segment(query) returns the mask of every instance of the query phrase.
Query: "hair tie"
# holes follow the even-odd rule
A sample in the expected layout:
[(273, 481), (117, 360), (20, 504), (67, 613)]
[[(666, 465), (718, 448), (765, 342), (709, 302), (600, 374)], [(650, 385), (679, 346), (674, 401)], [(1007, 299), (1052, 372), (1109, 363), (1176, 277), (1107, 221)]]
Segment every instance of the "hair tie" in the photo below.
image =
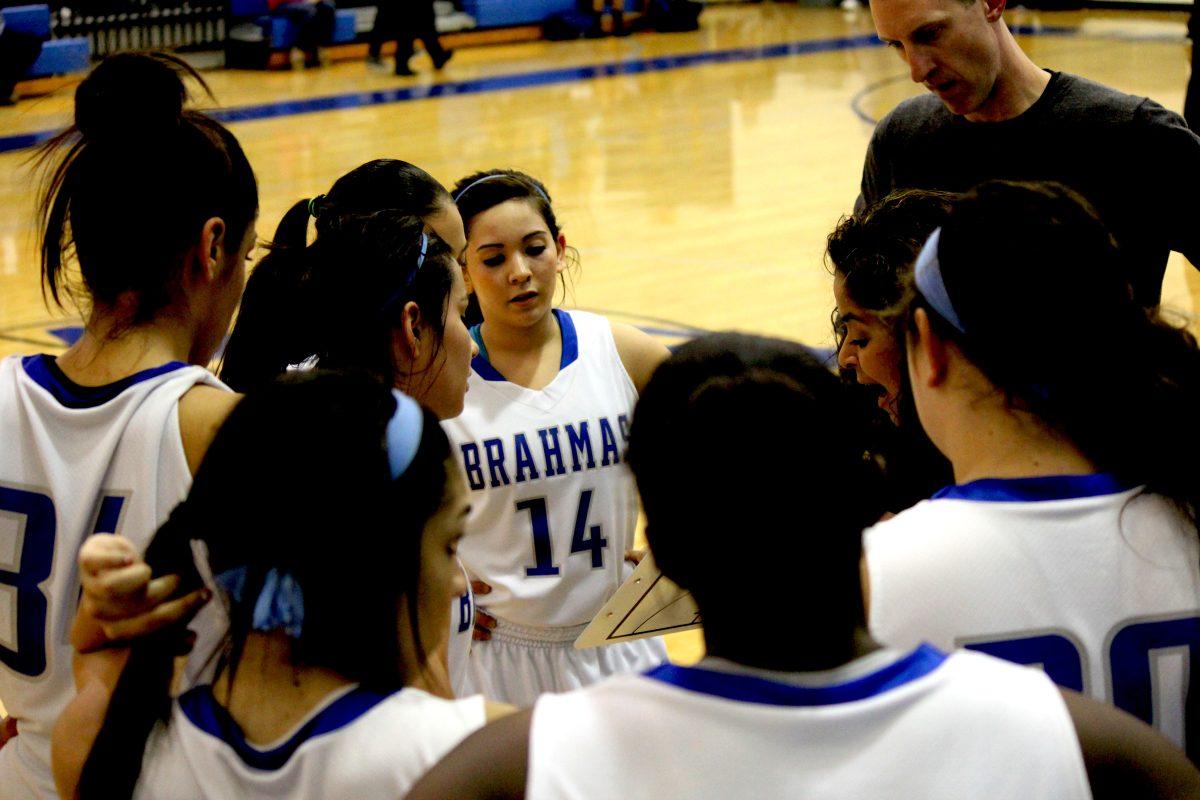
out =
[[(299, 583), (288, 573), (272, 568), (266, 574), (261, 591), (256, 599), (252, 615), (251, 628), (256, 631), (269, 632), (282, 629), (290, 638), (297, 639), (301, 637), (304, 620), (304, 606), (303, 593)], [(213, 577), (213, 583), (223, 590), (230, 604), (240, 603), (244, 600), (248, 571), (247, 566), (238, 566)]]
[(319, 210), (317, 207), (318, 204), (323, 202), (328, 195), (320, 194), (308, 200), (308, 215), (317, 220)]
[[(508, 173), (496, 173), (478, 179), (462, 189), (452, 198), (456, 205), (469, 190), (478, 185), (495, 179), (504, 178), (509, 178), (524, 183), (521, 179)], [(550, 200), (547, 194), (536, 184), (531, 181), (528, 186), (535, 192), (550, 206)]]
[(423, 433), (424, 415), (420, 406), (414, 399), (393, 388), (392, 393), (398, 405), (386, 428), (387, 456), (393, 481), (404, 474), (411, 465), (418, 450)]
[(963, 326), (952, 304), (944, 282), (938, 258), (941, 230), (940, 226), (934, 230), (925, 243), (916, 260), (914, 270), (914, 281), (919, 291), (932, 308), (953, 327), (961, 333), (965, 333)]

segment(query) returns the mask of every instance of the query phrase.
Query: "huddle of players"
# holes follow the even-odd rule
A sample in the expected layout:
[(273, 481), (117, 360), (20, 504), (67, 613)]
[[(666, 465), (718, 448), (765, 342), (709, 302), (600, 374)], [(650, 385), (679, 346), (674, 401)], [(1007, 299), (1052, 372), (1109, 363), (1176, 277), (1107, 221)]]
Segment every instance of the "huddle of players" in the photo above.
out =
[[(730, 334), (697, 340), (670, 357), (646, 338), (588, 315), (550, 308), (568, 254), (544, 186), (516, 172), (469, 175), (451, 194), (411, 164), (371, 161), (288, 213), (248, 289), (222, 372), (242, 400), (195, 366), (209, 360), (237, 302), (258, 203), (253, 175), (234, 138), (184, 105), (178, 63), (125, 55), (100, 66), (78, 91), (76, 127), (47, 150), (61, 155), (45, 210), (44, 279), (57, 292), (65, 248), (74, 247), (93, 306), (84, 339), (60, 358), (7, 359), (0, 373), (0, 411), (18, 446), (4, 457), (4, 509), (50, 542), (23, 550), (17, 577), (17, 647), (4, 650), (0, 687), (19, 728), (0, 750), (1, 796), (48, 795), (51, 728), (57, 786), (67, 796), (463, 796), (955, 796), (982, 786), (996, 796), (1191, 796), (1200, 774), (1140, 717), (1182, 744), (1187, 672), (1158, 653), (1192, 647), (1197, 636), (1196, 492), (1186, 463), (1195, 443), (1196, 346), (1131, 295), (1130, 262), (1086, 203), (1063, 186), (986, 183), (962, 195), (896, 194), (842, 224), (831, 238), (842, 366), (881, 390), (891, 427), (867, 428), (843, 385), (793, 343)], [(624, 574), (635, 500), (622, 462), (636, 475), (657, 563), (700, 603), (708, 655), (697, 668), (658, 666), (655, 645), (574, 653), (568, 641)], [(930, 31), (896, 35), (951, 112), (966, 80), (927, 54)], [(186, 163), (190, 196), (151, 204), (166, 188), (117, 178), (154, 163)], [(194, 688), (170, 700), (173, 656), (192, 646), (176, 622), (216, 596), (195, 621)], [(474, 610), (459, 555), (495, 614), (491, 640), (467, 654)], [(732, 531), (752, 530), (768, 562), (730, 571), (725, 551)], [(80, 545), (53, 532), (124, 533), (88, 539), (79, 556), (84, 602), (72, 626), (75, 575), (62, 569)], [(110, 232), (132, 209), (148, 223), (143, 260)], [(945, 0), (931, 25), (957, 34), (953, 14), (988, 13), (989, 6)], [(467, 287), (459, 253), (484, 323), (466, 329)], [(1046, 676), (963, 650), (958, 646), (1044, 667)], [(452, 686), (527, 706), (515, 714)], [(779, 632), (797, 618), (800, 644), (780, 648)], [(885, 39), (889, 0), (872, 8)], [(785, 452), (788, 470), (754, 470)], [(1049, 679), (1130, 713), (1055, 688)]]

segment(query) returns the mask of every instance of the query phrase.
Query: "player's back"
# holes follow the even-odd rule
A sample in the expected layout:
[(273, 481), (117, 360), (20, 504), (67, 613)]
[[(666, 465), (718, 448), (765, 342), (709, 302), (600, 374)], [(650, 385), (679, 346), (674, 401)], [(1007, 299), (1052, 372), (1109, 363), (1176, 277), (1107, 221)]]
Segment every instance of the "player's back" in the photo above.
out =
[(329, 695), (280, 740), (264, 746), (249, 743), (227, 711), (216, 702), (209, 687), (200, 686), (182, 695), (174, 704), (169, 724), (158, 726), (149, 739), (135, 798), (192, 800), (237, 798), (401, 798), (423, 773), (486, 720), (482, 696), (449, 701), (409, 687), (388, 695), (350, 686)]
[(966, 651), (947, 656), (926, 644), (910, 652), (878, 651), (830, 673), (761, 673), (718, 660), (706, 660), (697, 668), (662, 666), (642, 676), (621, 676), (573, 693), (543, 696), (535, 707), (531, 730), (527, 796), (532, 800), (605, 797), (640, 798), (805, 798), (809, 800), (893, 797), (956, 800), (966, 797), (1083, 799), (1091, 796), (1078, 741), (1060, 693), (1042, 673)]
[(1114, 704), (1152, 724), (1176, 743), (1183, 743), (1185, 698), (1188, 684), (1186, 650), (1200, 648), (1200, 551), (1194, 526), (1166, 499), (1138, 488), (1124, 489), (1108, 475), (1093, 475), (976, 482), (948, 490), (868, 530), (863, 539), (870, 580), (869, 626), (878, 641), (901, 648), (925, 640), (944, 648), (966, 646), (1019, 663), (1040, 664), (1057, 683)]
[(0, 363), (0, 426), (4, 445), (0, 452), (0, 699), (18, 723), (19, 735), (0, 751), (0, 798), (54, 795), (49, 769), (49, 735), (55, 719), (74, 691), (68, 636), (78, 601), (77, 550), (90, 533), (119, 533), (142, 547), (190, 487), (191, 477), (182, 445), (177, 411), (179, 398), (196, 384), (222, 385), (203, 368), (172, 362), (102, 387), (84, 387), (73, 383), (58, 369), (51, 356), (12, 357)]

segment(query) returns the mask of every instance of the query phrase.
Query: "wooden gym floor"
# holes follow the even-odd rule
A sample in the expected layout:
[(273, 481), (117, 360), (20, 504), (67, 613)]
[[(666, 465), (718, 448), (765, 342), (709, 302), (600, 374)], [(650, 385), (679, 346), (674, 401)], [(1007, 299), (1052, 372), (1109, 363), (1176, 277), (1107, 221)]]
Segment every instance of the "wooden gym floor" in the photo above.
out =
[[(360, 62), (341, 62), (316, 71), (275, 72), (217, 71), (206, 75), (220, 104), (246, 120), (231, 123), (257, 172), (261, 194), (260, 236), (268, 237), (291, 202), (323, 191), (343, 172), (373, 157), (399, 157), (423, 166), (447, 185), (477, 168), (514, 167), (542, 178), (550, 189), (568, 240), (579, 249), (583, 262), (567, 304), (611, 313), (671, 338), (673, 331), (734, 328), (795, 338), (817, 346), (829, 346), (830, 279), (822, 261), (824, 237), (854, 202), (871, 124), (900, 100), (919, 91), (895, 54), (875, 44), (869, 11), (818, 10), (770, 3), (711, 6), (697, 32), (559, 43), (541, 42), (461, 49), (442, 74), (433, 76), (426, 56), (413, 59), (419, 77), (402, 79), (370, 71)], [(1041, 29), (1020, 42), (1041, 66), (1072, 71), (1180, 110), (1189, 69), (1184, 13), (1132, 12), (1039, 13), (1010, 11), (1009, 23)], [(70, 114), (72, 87), (1, 110), (0, 116), (0, 218), (0, 354), (59, 350), (78, 318), (45, 309), (39, 289), (33, 227), (34, 183), (16, 137), (62, 126)], [(1200, 299), (1200, 277), (1175, 255), (1164, 292), (1165, 302), (1191, 315)], [(676, 657), (693, 657), (697, 640), (672, 643)], [(130, 258), (137, 258), (137, 219), (126, 228)]]

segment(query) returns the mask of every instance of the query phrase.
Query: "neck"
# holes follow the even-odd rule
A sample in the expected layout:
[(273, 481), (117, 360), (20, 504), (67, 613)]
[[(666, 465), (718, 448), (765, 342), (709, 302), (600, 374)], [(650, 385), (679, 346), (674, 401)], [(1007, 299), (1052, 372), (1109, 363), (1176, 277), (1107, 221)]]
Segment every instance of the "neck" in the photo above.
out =
[(287, 733), (306, 715), (332, 692), (350, 685), (350, 681), (329, 669), (294, 665), (291, 660), (292, 646), (286, 635), (279, 631), (270, 633), (252, 633), (247, 638), (231, 685), (229, 670), (223, 670), (214, 683), (214, 695), (236, 721), (248, 741), (262, 745), (275, 741)]
[(761, 630), (756, 626), (716, 624), (701, 612), (705, 622), (704, 635), (707, 654), (750, 667), (781, 672), (804, 672), (825, 671), (837, 668), (879, 649), (880, 645), (871, 638), (864, 625), (860, 624), (851, 628), (834, 631), (807, 629), (793, 630), (794, 635), (803, 637), (803, 645), (794, 647), (770, 647)]
[(112, 335), (115, 325), (112, 318), (101, 314), (93, 314), (87, 325), (81, 338), (57, 359), (57, 363), (69, 377), (85, 385), (102, 385), (171, 361), (192, 362), (196, 360), (194, 335), (185, 326), (164, 319)]
[(1098, 468), (1073, 442), (1029, 412), (1006, 407), (1003, 397), (996, 393), (988, 398), (958, 405), (969, 410), (965, 414), (948, 416), (948, 429), (938, 446), (952, 463), (956, 483), (961, 484), (985, 478), (1019, 478), (1074, 474), (1088, 474), (1098, 472)]
[(1050, 80), (1050, 74), (1041, 69), (1022, 51), (1002, 19), (997, 25), (997, 35), (999, 39), (1001, 65), (998, 78), (991, 95), (980, 108), (966, 114), (965, 118), (972, 122), (997, 122), (1015, 118), (1030, 108), (1042, 95)]
[(489, 353), (500, 352), (527, 352), (557, 343), (560, 338), (559, 326), (552, 310), (534, 324), (524, 327), (514, 327), (486, 320), (482, 324), (481, 330)]

